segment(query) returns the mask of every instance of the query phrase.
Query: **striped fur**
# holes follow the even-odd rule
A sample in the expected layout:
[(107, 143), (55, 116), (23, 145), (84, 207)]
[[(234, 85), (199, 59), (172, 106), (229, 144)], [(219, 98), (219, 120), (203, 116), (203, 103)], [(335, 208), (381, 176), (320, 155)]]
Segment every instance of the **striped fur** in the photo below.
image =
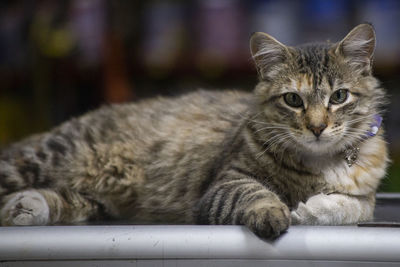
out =
[[(380, 179), (384, 176), (388, 158), (382, 130), (377, 136), (364, 140), (363, 136), (367, 130), (374, 114), (380, 114), (385, 93), (368, 68), (368, 64), (352, 64), (352, 62), (369, 62), (371, 55), (370, 40), (360, 41), (363, 36), (370, 39), (373, 29), (368, 25), (359, 25), (342, 41), (336, 44), (314, 44), (288, 48), (266, 34), (255, 34), (251, 41), (251, 49), (261, 78), (253, 93), (234, 91), (219, 92), (199, 91), (174, 98), (158, 98), (131, 104), (108, 106), (71, 120), (48, 132), (31, 137), (2, 150), (0, 157), (0, 217), (2, 225), (66, 224), (93, 220), (120, 219), (140, 223), (238, 224), (247, 226), (256, 234), (263, 237), (274, 237), (285, 231), (291, 223), (310, 224), (346, 224), (371, 219), (374, 203), (374, 194)], [(357, 162), (350, 168), (346, 163), (341, 152), (349, 146), (357, 146), (361, 148)], [(328, 102), (334, 91), (343, 88), (349, 89), (349, 98), (339, 105)], [(296, 93), (302, 98), (303, 107), (294, 108), (284, 101), (284, 93)], [(322, 123), (327, 126), (317, 138), (309, 128)], [(369, 50), (362, 53), (348, 53), (357, 48)]]

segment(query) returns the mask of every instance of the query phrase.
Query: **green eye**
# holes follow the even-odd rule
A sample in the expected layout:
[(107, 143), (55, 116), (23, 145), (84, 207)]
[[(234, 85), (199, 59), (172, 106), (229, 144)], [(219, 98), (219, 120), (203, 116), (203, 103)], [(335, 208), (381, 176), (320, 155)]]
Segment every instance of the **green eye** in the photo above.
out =
[(330, 103), (333, 104), (341, 104), (345, 102), (347, 100), (348, 96), (348, 90), (346, 89), (338, 89), (340, 90), (336, 90), (331, 96), (330, 99)]
[(303, 102), (301, 98), (298, 94), (294, 93), (287, 93), (283, 95), (285, 101), (287, 105), (291, 106), (292, 107), (301, 107), (303, 104)]

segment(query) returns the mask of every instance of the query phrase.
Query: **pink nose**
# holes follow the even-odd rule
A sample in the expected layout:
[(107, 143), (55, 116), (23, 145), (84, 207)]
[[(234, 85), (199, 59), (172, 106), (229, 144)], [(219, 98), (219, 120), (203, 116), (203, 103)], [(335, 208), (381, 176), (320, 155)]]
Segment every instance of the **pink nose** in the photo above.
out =
[(327, 126), (325, 123), (323, 123), (318, 126), (310, 125), (307, 126), (307, 130), (308, 129), (317, 137), (319, 137), (323, 131)]

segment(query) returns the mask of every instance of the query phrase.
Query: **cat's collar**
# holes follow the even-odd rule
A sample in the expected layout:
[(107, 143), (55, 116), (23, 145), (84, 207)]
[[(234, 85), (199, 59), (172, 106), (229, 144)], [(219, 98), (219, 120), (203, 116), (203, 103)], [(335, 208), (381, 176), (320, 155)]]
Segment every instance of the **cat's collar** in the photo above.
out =
[(370, 125), (370, 129), (371, 130), (367, 131), (367, 138), (375, 136), (379, 130), (380, 126), (381, 128), (382, 120), (382, 116), (375, 114), (373, 117), (374, 120), (373, 121)]
[[(356, 161), (357, 160), (360, 149), (358, 146), (354, 147), (355, 146), (352, 146), (347, 148), (343, 151), (344, 159), (345, 159), (348, 166), (351, 167)], [(373, 137), (377, 134), (382, 123), (382, 118), (380, 115), (376, 114), (373, 117), (373, 121), (370, 125), (370, 128), (363, 137), (363, 140)]]

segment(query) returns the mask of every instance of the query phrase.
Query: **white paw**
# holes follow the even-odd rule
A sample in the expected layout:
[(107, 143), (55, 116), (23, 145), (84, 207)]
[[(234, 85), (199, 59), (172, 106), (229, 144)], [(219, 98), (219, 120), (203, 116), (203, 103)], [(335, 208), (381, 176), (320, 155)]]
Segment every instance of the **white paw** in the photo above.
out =
[(292, 224), (317, 225), (334, 225), (353, 224), (363, 220), (367, 220), (372, 218), (373, 210), (373, 202), (365, 198), (359, 198), (338, 194), (331, 194), (329, 195), (321, 194), (310, 197), (305, 204), (300, 202), (296, 210), (292, 211), (291, 214)]
[(41, 194), (36, 191), (30, 190), (32, 191), (25, 191), (17, 193), (9, 199), (3, 207), (0, 212), (1, 224), (10, 226), (15, 225), (46, 225), (49, 221), (49, 208), (47, 203), (45, 199)]
[(336, 221), (341, 220), (341, 215), (340, 213), (344, 211), (341, 206), (342, 206), (336, 197), (332, 195), (318, 194), (308, 199), (306, 203), (300, 202), (296, 210), (291, 212), (292, 224), (315, 225), (330, 225), (341, 224)]
[(319, 224), (317, 216), (313, 214), (313, 210), (312, 209), (302, 202), (300, 202), (297, 209), (291, 212), (291, 219), (292, 225), (300, 224), (305, 225), (315, 225)]

